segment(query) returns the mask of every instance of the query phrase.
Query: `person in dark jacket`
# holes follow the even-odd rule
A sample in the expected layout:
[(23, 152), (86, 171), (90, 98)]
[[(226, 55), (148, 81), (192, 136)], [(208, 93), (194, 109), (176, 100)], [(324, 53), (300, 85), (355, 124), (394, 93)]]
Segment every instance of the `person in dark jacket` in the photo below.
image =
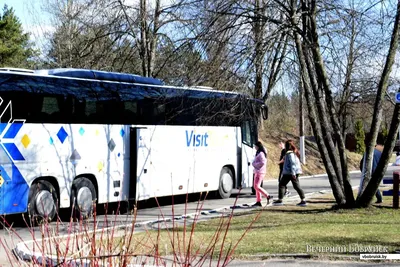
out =
[[(376, 145), (374, 149), (372, 165), (371, 176), (374, 174), (376, 168), (381, 157), (384, 146), (384, 139), (382, 135), (383, 134), (378, 134)], [(361, 177), (360, 181), (359, 194), (361, 189), (365, 174), (365, 152), (361, 161), (360, 160), (360, 165)], [(375, 195), (377, 199), (376, 203), (378, 204), (383, 202), (382, 194), (381, 193), (379, 189), (378, 189)]]
[[(284, 162), (284, 158), (286, 153), (285, 144), (282, 142), (281, 141), (279, 145), (281, 149), (281, 153), (278, 164), (280, 169), (280, 172), (278, 177), (278, 181), (279, 183), (282, 177), (282, 174)], [(291, 194), (287, 188), (287, 186), (285, 186), (285, 196), (287, 196)]]
[(306, 206), (307, 204), (305, 200), (305, 195), (303, 190), (301, 189), (299, 181), (299, 176), (302, 172), (301, 166), (299, 158), (300, 154), (292, 140), (288, 140), (285, 144), (286, 153), (284, 158), (283, 175), (279, 184), (279, 199), (273, 202), (274, 205), (282, 205), (283, 201), (285, 186), (291, 181), (294, 188), (297, 192), (301, 200), (297, 205), (300, 206)]

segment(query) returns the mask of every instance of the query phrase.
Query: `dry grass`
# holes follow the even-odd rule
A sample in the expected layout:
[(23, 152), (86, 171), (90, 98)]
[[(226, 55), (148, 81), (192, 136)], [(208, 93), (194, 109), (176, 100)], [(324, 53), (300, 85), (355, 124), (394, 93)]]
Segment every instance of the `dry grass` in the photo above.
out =
[[(266, 180), (277, 179), (279, 174), (279, 168), (278, 163), (281, 151), (279, 144), (280, 142), (284, 142), (289, 139), (297, 140), (295, 141), (299, 147), (299, 137), (287, 133), (285, 134), (282, 133), (278, 134), (268, 134), (265, 130), (260, 132), (260, 139), (267, 149), (268, 155), (267, 171)], [(306, 143), (306, 163), (303, 167), (303, 175), (319, 174), (326, 173), (320, 154), (315, 143)], [(358, 170), (360, 161), (362, 156), (359, 154), (348, 151), (348, 163), (350, 171), (354, 170)]]

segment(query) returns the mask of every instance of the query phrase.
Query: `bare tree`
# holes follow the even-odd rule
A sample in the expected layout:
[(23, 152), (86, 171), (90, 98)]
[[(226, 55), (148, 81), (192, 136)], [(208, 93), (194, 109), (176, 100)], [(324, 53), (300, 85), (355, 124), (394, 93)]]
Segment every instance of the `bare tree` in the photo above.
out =
[(396, 14), (393, 29), (392, 36), (385, 64), (378, 87), (374, 109), (374, 113), (370, 132), (371, 140), (366, 150), (365, 165), (366, 167), (365, 174), (358, 199), (358, 204), (361, 206), (368, 206), (372, 200), (373, 196), (377, 190), (380, 183), (385, 173), (388, 162), (395, 143), (396, 135), (398, 131), (400, 116), (400, 110), (397, 104), (393, 113), (393, 117), (389, 133), (382, 156), (373, 176), (373, 179), (371, 183), (371, 175), (374, 146), (377, 138), (382, 116), (382, 108), (384, 99), (388, 85), (388, 81), (395, 58), (398, 45), (400, 17), (400, 0), (398, 0)]
[(234, 89), (240, 91), (246, 91), (255, 97), (267, 101), (270, 94), (283, 72), (282, 66), (285, 59), (287, 46), (287, 38), (283, 29), (279, 25), (280, 12), (276, 3), (270, 0), (226, 1), (219, 0), (215, 1), (192, 1), (190, 8), (197, 10), (188, 12), (193, 20), (198, 22), (193, 29), (193, 36), (205, 59), (204, 66), (208, 66), (204, 71), (207, 79), (203, 80), (206, 84), (221, 89)]
[[(348, 174), (347, 160), (344, 142), (345, 134), (343, 120), (341, 125), (337, 117), (337, 110), (329, 76), (322, 56), (320, 38), (318, 31), (317, 16), (317, 4), (315, 0), (304, 0), (300, 1), (301, 9), (301, 21), (296, 20), (298, 17), (296, 13), (298, 9), (297, 3), (293, 0), (291, 8), (292, 11), (291, 15), (297, 52), (299, 59), (301, 70), (309, 112), (309, 116), (313, 129), (336, 200), (339, 206), (353, 207), (355, 202), (351, 185)], [(353, 30), (347, 61), (344, 83), (344, 96), (348, 99), (354, 60), (354, 51), (355, 33)], [(382, 101), (386, 88), (385, 81), (390, 73), (390, 68), (386, 66), (382, 73), (380, 85), (378, 88), (378, 94), (374, 111), (378, 122), (381, 115)], [(390, 47), (390, 51), (394, 51), (395, 48), (393, 40), (397, 40), (396, 22)], [(391, 65), (393, 53), (390, 52), (386, 62), (387, 66)], [(373, 130), (378, 131), (379, 127), (375, 121)], [(368, 194), (375, 193), (377, 187), (375, 187), (375, 191), (371, 188)], [(354, 22), (349, 24), (354, 31)], [(391, 126), (396, 127), (396, 120)], [(300, 21), (302, 24), (302, 28), (298, 27)], [(375, 136), (371, 144), (376, 140), (376, 134)], [(389, 135), (388, 140), (393, 141)], [(384, 154), (381, 161), (385, 160)], [(390, 150), (390, 144), (387, 149)]]

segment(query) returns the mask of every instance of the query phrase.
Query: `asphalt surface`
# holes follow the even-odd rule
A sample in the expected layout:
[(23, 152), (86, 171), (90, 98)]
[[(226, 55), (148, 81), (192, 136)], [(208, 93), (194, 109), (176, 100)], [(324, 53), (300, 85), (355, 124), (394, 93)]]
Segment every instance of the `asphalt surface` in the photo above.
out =
[[(207, 197), (205, 201), (199, 201), (200, 195), (193, 195), (189, 196), (189, 203), (186, 202), (186, 196), (171, 198), (172, 197), (158, 199), (159, 205), (154, 200), (141, 203), (138, 203), (138, 207), (137, 216), (135, 220), (135, 231), (142, 231), (149, 228), (154, 224), (157, 224), (156, 229), (160, 224), (156, 221), (167, 220), (171, 224), (173, 219), (177, 223), (185, 217), (191, 219), (197, 212), (200, 220), (206, 220), (224, 213), (231, 213), (233, 206), (239, 207), (233, 212), (240, 212), (245, 209), (250, 209), (243, 206), (245, 204), (251, 204), (255, 202), (255, 196), (250, 194), (250, 190), (246, 189), (239, 191), (235, 191), (231, 198), (221, 200)], [(34, 235), (36, 240), (42, 237), (42, 233), (38, 227), (32, 228), (25, 227), (21, 220), (21, 216), (11, 216), (6, 219), (15, 223), (11, 227), (0, 229), (0, 266), (9, 266), (7, 251), (11, 248), (15, 248), (18, 243), (21, 248), (21, 242), (31, 240)], [(389, 263), (379, 262), (372, 263), (368, 262), (348, 262), (326, 261), (316, 261), (301, 259), (294, 259), (279, 260), (275, 259), (263, 260), (255, 259), (255, 261), (233, 261), (228, 266), (337, 266), (385, 266), (384, 263), (388, 266), (400, 266), (399, 263), (394, 265)], [(328, 179), (326, 175), (318, 175), (311, 177), (300, 177), (300, 184), (306, 195), (327, 192), (331, 190)], [(107, 214), (98, 215), (92, 223), (98, 227), (103, 227), (110, 226), (110, 223), (123, 227), (126, 225), (131, 225), (134, 218), (129, 215), (124, 215), (114, 216), (111, 211)], [(264, 188), (276, 198), (278, 194), (278, 184), (276, 180), (264, 181)], [(58, 225), (52, 224), (53, 228), (58, 228), (58, 235), (60, 236), (68, 234), (69, 223), (66, 219), (62, 224)], [(288, 189), (293, 193), (286, 201), (292, 203), (299, 200), (297, 194), (289, 183)], [(350, 175), (352, 183), (354, 187), (358, 186), (360, 174), (358, 171)], [(386, 177), (392, 177), (392, 171), (400, 171), (400, 167), (389, 167), (387, 173)], [(79, 232), (79, 225), (74, 225), (75, 231)], [(168, 223), (163, 224), (168, 228)], [(217, 266), (215, 261), (212, 266)]]

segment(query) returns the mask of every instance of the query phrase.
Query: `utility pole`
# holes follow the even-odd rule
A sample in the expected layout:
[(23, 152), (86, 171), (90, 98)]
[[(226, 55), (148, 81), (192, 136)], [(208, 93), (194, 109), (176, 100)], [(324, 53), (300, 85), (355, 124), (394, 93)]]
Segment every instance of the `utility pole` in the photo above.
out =
[(304, 127), (304, 123), (303, 104), (303, 95), (304, 93), (302, 79), (300, 76), (299, 83), (299, 119), (300, 139), (300, 160), (302, 164), (306, 164), (305, 151), (305, 146)]

